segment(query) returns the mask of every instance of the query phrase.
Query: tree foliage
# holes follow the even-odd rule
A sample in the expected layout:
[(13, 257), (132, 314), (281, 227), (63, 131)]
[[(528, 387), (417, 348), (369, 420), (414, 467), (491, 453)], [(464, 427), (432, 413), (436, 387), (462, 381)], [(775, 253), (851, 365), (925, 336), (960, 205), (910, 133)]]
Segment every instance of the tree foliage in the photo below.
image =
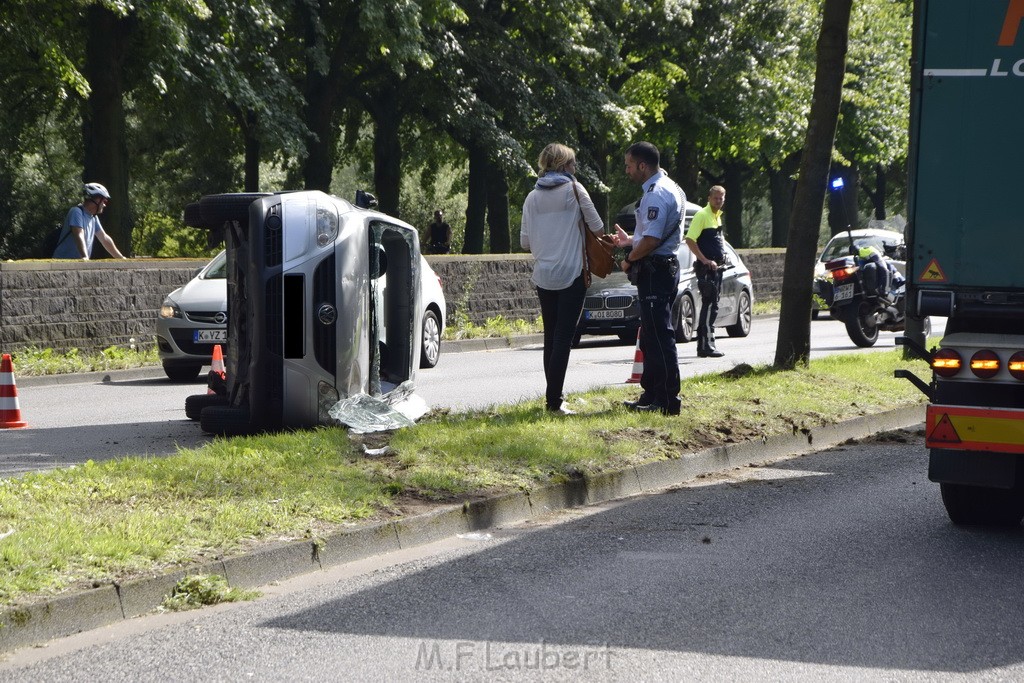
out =
[[(123, 249), (129, 244), (142, 251), (201, 248), (174, 235), (183, 206), (205, 192), (309, 188), (331, 190), (341, 178), (366, 177), (387, 211), (416, 222), (430, 217), (427, 202), (465, 210), (464, 222), (448, 213), (467, 252), (514, 250), (518, 206), (530, 186), (536, 154), (548, 142), (561, 141), (577, 149), (580, 177), (608, 216), (638, 192), (620, 171), (622, 150), (633, 140), (649, 139), (661, 148), (666, 167), (694, 199), (715, 179), (728, 183), (730, 234), (739, 244), (766, 230), (772, 243), (785, 243), (796, 165), (805, 142), (822, 0), (654, 0), (642, 3), (617, 0), (238, 0), (8, 0), (0, 5), (0, 139), (8, 153), (0, 162), (0, 208), (9, 219), (0, 225), (0, 257), (22, 257), (67, 212), (85, 178), (106, 183), (116, 196), (103, 221)], [(854, 12), (835, 162), (872, 178), (896, 179), (906, 153), (907, 66), (910, 0), (863, 0)], [(747, 206), (771, 205), (775, 227), (749, 223)], [(869, 187), (884, 210), (890, 187), (877, 182)]]

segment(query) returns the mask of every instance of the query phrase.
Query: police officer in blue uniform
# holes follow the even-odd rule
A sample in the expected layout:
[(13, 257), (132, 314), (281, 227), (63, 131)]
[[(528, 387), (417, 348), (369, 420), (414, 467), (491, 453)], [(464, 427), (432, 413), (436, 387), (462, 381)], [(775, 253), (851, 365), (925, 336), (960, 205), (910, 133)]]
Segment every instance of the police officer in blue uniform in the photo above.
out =
[(632, 238), (616, 225), (615, 244), (632, 247), (620, 266), (637, 286), (640, 308), (641, 326), (639, 344), (645, 361), (640, 383), (643, 391), (637, 400), (625, 402), (629, 410), (679, 415), (681, 404), (679, 397), (680, 379), (672, 314), (672, 309), (679, 281), (679, 264), (675, 253), (680, 244), (685, 206), (685, 193), (660, 167), (660, 154), (656, 146), (648, 142), (639, 142), (630, 146), (625, 155), (625, 171), (628, 177), (643, 187), (643, 195), (636, 210), (636, 228)]

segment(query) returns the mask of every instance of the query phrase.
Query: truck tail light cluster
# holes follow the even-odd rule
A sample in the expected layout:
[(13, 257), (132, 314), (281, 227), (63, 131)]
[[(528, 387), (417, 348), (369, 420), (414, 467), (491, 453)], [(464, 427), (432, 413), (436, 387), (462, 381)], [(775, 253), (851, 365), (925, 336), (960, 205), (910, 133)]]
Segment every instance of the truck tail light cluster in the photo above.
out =
[[(1004, 365), (1000, 357), (995, 351), (983, 349), (975, 352), (971, 357), (967, 365), (975, 376), (981, 379), (988, 379), (997, 376)], [(933, 354), (931, 367), (937, 376), (948, 378), (956, 376), (964, 366), (964, 362), (959, 352), (949, 347), (938, 351)], [(1024, 351), (1018, 351), (1011, 356), (1005, 365), (1009, 373), (1015, 380), (1024, 381)]]

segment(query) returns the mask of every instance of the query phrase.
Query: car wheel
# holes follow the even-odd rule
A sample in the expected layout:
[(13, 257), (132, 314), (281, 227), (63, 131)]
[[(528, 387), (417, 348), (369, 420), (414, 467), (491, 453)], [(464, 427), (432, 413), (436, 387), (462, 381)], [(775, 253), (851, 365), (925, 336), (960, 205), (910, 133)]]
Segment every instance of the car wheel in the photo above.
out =
[(696, 315), (694, 302), (689, 294), (683, 294), (677, 301), (673, 309), (673, 318), (675, 330), (675, 339), (676, 343), (686, 343), (692, 340), (694, 332)]
[(185, 404), (185, 411), (186, 415), (190, 420), (199, 421), (203, 409), (210, 406), (227, 406), (229, 402), (229, 397), (215, 394), (199, 394), (186, 397)]
[(200, 413), (200, 425), (202, 430), (207, 433), (220, 435), (233, 436), (249, 434), (254, 432), (249, 413), (247, 409), (227, 406), (219, 406), (215, 405), (206, 407)]
[(734, 324), (726, 328), (727, 332), (730, 337), (745, 337), (749, 335), (751, 328), (752, 315), (751, 298), (749, 293), (745, 290), (740, 293), (737, 305), (737, 319)]
[(204, 196), (198, 204), (198, 210), (193, 209), (190, 214), (186, 216), (186, 221), (191, 218), (195, 223), (186, 223), (192, 227), (211, 229), (219, 229), (226, 223), (230, 221), (236, 221), (242, 224), (248, 224), (248, 208), (255, 200), (271, 195), (267, 193), (230, 193)]
[(190, 382), (196, 380), (202, 368), (202, 364), (194, 364), (184, 365), (163, 363), (163, 369), (168, 378), (173, 382)]
[(427, 310), (423, 315), (420, 368), (432, 368), (436, 366), (439, 360), (441, 339), (440, 324), (437, 316), (435, 312), (431, 310)]

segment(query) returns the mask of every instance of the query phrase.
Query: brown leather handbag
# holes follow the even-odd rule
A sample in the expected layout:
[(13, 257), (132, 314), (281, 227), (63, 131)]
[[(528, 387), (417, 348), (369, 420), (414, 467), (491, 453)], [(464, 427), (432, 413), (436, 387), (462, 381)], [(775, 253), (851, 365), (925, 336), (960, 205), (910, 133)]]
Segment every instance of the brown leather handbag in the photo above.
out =
[(580, 226), (583, 236), (583, 265), (584, 282), (588, 288), (591, 283), (591, 274), (603, 278), (608, 276), (615, 269), (614, 252), (615, 246), (610, 235), (598, 236), (589, 229), (583, 211), (575, 181), (573, 181), (572, 187), (581, 211), (581, 221)]

